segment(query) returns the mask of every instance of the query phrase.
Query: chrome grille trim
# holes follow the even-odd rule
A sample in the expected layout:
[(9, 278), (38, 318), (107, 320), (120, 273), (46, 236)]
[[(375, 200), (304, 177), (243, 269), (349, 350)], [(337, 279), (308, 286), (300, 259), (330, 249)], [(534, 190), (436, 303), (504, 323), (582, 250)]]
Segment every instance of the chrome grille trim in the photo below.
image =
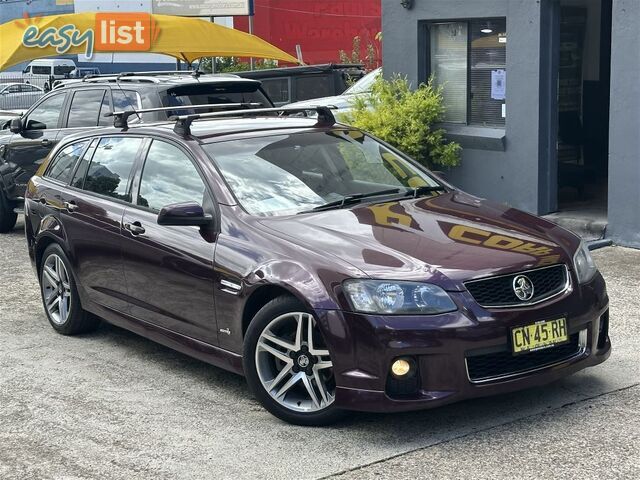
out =
[[(554, 264), (554, 265), (521, 271), (500, 275), (490, 276), (464, 282), (463, 283), (467, 291), (478, 304), (484, 308), (497, 309), (508, 309), (528, 307), (550, 300), (564, 294), (566, 292), (572, 290), (571, 282), (571, 278), (566, 264)], [(476, 300), (472, 293), (468, 290), (467, 285), (507, 277), (511, 277), (519, 275), (525, 275), (528, 273), (557, 267), (562, 265), (565, 278), (565, 283), (560, 290), (552, 294), (535, 300), (531, 302), (519, 302), (515, 303), (494, 305), (488, 304), (482, 304)]]

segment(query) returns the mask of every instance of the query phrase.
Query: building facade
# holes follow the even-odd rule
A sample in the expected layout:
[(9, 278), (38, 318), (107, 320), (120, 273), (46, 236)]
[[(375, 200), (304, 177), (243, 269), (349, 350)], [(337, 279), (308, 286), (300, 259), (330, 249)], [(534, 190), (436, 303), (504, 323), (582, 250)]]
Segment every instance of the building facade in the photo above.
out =
[(383, 60), (385, 75), (403, 74), (416, 86), (432, 77), (442, 87), (446, 111), (444, 126), (450, 138), (464, 146), (461, 165), (445, 173), (451, 181), (469, 192), (538, 214), (567, 210), (602, 211), (608, 222), (606, 236), (621, 245), (640, 247), (640, 117), (640, 57), (637, 53), (640, 46), (640, 1), (632, 0), (419, 0), (408, 1), (383, 0), (382, 25), (384, 43)]

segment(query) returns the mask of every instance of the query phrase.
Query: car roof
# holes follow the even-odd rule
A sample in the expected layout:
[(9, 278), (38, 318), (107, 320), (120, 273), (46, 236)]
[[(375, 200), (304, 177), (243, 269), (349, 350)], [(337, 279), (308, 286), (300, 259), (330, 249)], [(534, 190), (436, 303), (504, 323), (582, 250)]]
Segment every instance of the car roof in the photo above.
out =
[(60, 64), (74, 64), (75, 66), (75, 62), (71, 59), (51, 58), (45, 58), (43, 59), (37, 59), (33, 60), (28, 64), (31, 65), (52, 65), (57, 63)]
[(63, 82), (55, 90), (61, 90), (69, 88), (82, 88), (94, 86), (111, 85), (117, 85), (128, 88), (163, 88), (169, 86), (178, 86), (203, 84), (234, 83), (255, 84), (260, 82), (256, 80), (246, 78), (242, 78), (231, 74), (209, 74), (196, 77), (192, 75), (177, 75), (173, 74), (161, 75), (146, 75), (140, 72), (140, 74), (121, 76), (117, 74), (96, 76), (83, 79), (73, 80)]

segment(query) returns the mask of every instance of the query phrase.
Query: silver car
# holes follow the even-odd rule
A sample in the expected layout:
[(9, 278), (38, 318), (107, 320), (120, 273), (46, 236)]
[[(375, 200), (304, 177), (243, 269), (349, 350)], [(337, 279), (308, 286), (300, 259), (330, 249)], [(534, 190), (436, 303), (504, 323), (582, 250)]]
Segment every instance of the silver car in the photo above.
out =
[(291, 107), (327, 106), (333, 108), (336, 114), (348, 113), (352, 107), (352, 103), (355, 98), (364, 96), (370, 93), (372, 86), (375, 81), (382, 73), (382, 68), (378, 68), (370, 72), (341, 94), (336, 96), (318, 98), (292, 103), (286, 106)]
[(43, 89), (35, 85), (24, 83), (0, 83), (0, 110), (26, 110), (45, 93)]

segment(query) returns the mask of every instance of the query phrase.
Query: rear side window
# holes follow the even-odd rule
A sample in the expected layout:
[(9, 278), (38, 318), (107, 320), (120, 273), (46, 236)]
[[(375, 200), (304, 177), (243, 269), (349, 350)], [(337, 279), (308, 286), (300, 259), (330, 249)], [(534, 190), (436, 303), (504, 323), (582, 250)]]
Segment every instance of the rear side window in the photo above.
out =
[(87, 141), (83, 141), (67, 146), (60, 151), (53, 160), (45, 176), (46, 177), (60, 181), (66, 184), (71, 180), (71, 175), (73, 174), (74, 168), (87, 144)]
[[(85, 90), (75, 92), (72, 100), (67, 123), (67, 127), (72, 128), (76, 127), (97, 126), (102, 113), (101, 111), (104, 107), (103, 102), (106, 90)], [(107, 103), (105, 113), (109, 110), (108, 101)]]
[(129, 188), (130, 178), (138, 151), (142, 142), (142, 138), (126, 137), (105, 137), (100, 140), (89, 166), (84, 185), (85, 190), (121, 200), (130, 201)]
[(204, 202), (205, 186), (198, 172), (189, 157), (177, 147), (162, 141), (154, 140), (149, 150), (144, 167), (137, 201), (138, 205), (158, 211), (163, 207), (170, 204), (194, 201), (203, 206)]
[(66, 75), (68, 74), (75, 69), (75, 66), (65, 65), (61, 65), (57, 66), (54, 66), (54, 75)]
[(262, 79), (262, 87), (274, 103), (274, 104), (279, 105), (291, 102), (290, 95), (290, 78), (273, 78), (271, 79)]
[(294, 79), (296, 86), (296, 101), (311, 99), (330, 96), (334, 94), (332, 86), (333, 82), (333, 77), (328, 75), (314, 75), (310, 76), (304, 76)]

